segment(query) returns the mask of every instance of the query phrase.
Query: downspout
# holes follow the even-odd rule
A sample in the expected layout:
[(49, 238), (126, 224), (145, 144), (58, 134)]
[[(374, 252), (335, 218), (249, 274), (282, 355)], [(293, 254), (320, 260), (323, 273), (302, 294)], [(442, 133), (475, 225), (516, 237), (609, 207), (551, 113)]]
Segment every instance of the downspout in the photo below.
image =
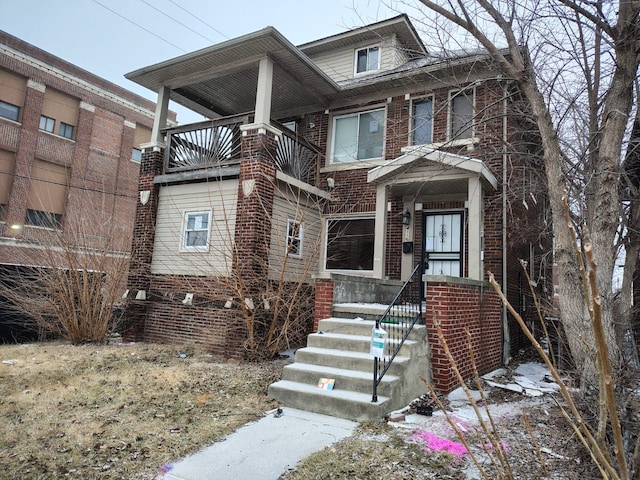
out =
[[(508, 126), (507, 107), (507, 96), (508, 94), (506, 82), (503, 86), (503, 151), (502, 174), (502, 284), (501, 288), (506, 298), (508, 298), (507, 267), (507, 198), (506, 194), (507, 164), (507, 147), (508, 137), (507, 130)], [(510, 337), (506, 305), (502, 305), (503, 344), (503, 349), (502, 356), (504, 365), (508, 364), (511, 358), (510, 353)]]

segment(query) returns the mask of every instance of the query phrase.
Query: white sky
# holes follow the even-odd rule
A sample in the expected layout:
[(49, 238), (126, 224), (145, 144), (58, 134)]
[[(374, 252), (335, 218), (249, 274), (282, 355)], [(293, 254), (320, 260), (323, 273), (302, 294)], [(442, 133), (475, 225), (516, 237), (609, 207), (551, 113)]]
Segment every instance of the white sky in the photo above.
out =
[[(219, 42), (258, 30), (267, 26), (273, 26), (296, 45), (341, 32), (348, 29), (392, 17), (399, 13), (374, 0), (139, 0), (0, 0), (0, 29), (103, 78), (156, 102), (156, 94), (124, 78), (124, 74)], [(178, 113), (178, 120), (181, 124), (197, 121), (200, 117), (172, 103), (171, 108)]]

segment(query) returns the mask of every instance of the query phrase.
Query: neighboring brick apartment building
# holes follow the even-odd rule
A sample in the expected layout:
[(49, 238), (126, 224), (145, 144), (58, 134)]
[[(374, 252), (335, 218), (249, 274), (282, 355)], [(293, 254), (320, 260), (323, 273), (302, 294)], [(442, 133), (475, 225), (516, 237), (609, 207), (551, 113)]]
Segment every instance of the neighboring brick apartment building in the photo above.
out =
[[(139, 208), (132, 254), (137, 261), (127, 284), (139, 299), (130, 303), (131, 338), (200, 344), (227, 356), (243, 355), (243, 311), (269, 308), (268, 291), (257, 289), (228, 308), (229, 278), (302, 280), (315, 289), (315, 321), (332, 316), (336, 302), (390, 302), (377, 294), (385, 284), (400, 286), (420, 264), (426, 289), (426, 325), (442, 325), (450, 345), (461, 358), (467, 354), (465, 327), (472, 333), (480, 370), (494, 369), (518, 342), (507, 342), (507, 315), (486, 281), (488, 270), (494, 274), (515, 307), (525, 314), (534, 313), (525, 297), (530, 293), (518, 259), (525, 259), (540, 291), (544, 292), (550, 265), (544, 227), (545, 191), (536, 180), (542, 174), (535, 135), (526, 134), (516, 113), (525, 107), (514, 83), (503, 77), (485, 53), (475, 52), (446, 57), (429, 54), (407, 16), (402, 15), (295, 47), (272, 26), (132, 73), (126, 77), (158, 93), (158, 103), (167, 105), (169, 98), (215, 120), (169, 130), (167, 136), (155, 135), (143, 154), (140, 188), (150, 200)], [(429, 328), (433, 381), (445, 391), (456, 383), (435, 331)], [(468, 359), (461, 367), (466, 375), (472, 370)]]
[[(107, 234), (114, 238), (112, 249), (120, 254), (129, 253), (138, 193), (138, 182), (141, 154), (140, 146), (150, 140), (156, 104), (4, 32), (0, 31), (0, 266), (17, 264), (38, 265), (42, 261), (37, 254), (41, 244), (53, 233), (61, 232), (73, 241), (68, 218), (81, 219), (88, 230), (85, 246)], [(168, 122), (175, 125), (175, 114), (170, 112)]]

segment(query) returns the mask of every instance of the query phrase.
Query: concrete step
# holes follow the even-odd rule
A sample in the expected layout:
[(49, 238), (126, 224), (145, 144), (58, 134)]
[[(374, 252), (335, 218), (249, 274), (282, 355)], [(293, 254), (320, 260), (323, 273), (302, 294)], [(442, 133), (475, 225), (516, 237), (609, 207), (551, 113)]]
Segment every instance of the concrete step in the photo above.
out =
[[(354, 318), (358, 317), (367, 320), (377, 320), (385, 313), (389, 306), (385, 304), (377, 304), (373, 303), (369, 304), (351, 303), (337, 303), (333, 305), (333, 312), (336, 316), (346, 318)], [(403, 316), (411, 312), (418, 313), (419, 310), (417, 306), (401, 306), (397, 307), (392, 307), (390, 313), (392, 316), (399, 313)]]
[[(361, 335), (370, 337), (372, 329), (376, 321), (359, 319), (352, 319), (336, 317), (332, 317), (319, 321), (318, 332), (329, 333), (335, 333)], [(426, 336), (426, 327), (423, 325), (414, 325), (412, 331), (409, 335), (408, 339), (413, 340), (420, 340)], [(381, 324), (382, 328), (389, 333), (389, 336), (394, 336), (394, 331), (398, 330), (399, 326), (392, 324)]]
[[(335, 388), (340, 389), (347, 389), (356, 392), (372, 394), (373, 385), (373, 371), (366, 372), (319, 365), (299, 363), (294, 363), (284, 367), (281, 379), (311, 385), (317, 385), (320, 378), (330, 378), (335, 380)], [(399, 377), (391, 374), (386, 374), (383, 378), (378, 387), (378, 394), (390, 397), (394, 396), (393, 395), (394, 386), (399, 382)]]
[[(361, 352), (347, 351), (315, 347), (304, 347), (296, 351), (295, 358), (295, 362), (298, 363), (321, 365), (329, 367), (366, 372), (373, 372), (373, 357), (367, 352)], [(400, 356), (396, 356), (387, 374), (396, 375), (401, 375), (405, 366), (409, 361), (409, 357)]]
[(315, 385), (311, 385), (285, 380), (281, 380), (269, 386), (268, 393), (270, 397), (275, 399), (290, 407), (357, 421), (363, 421), (373, 419), (379, 419), (394, 409), (389, 398), (378, 394), (378, 402), (373, 403), (371, 393), (361, 393), (342, 389), (338, 387), (333, 390), (322, 390)]
[[(312, 347), (325, 348), (329, 349), (369, 353), (371, 344), (371, 336), (328, 332), (309, 334), (307, 341), (307, 346)], [(411, 349), (418, 343), (414, 340), (406, 340), (400, 349), (399, 354), (402, 356), (410, 356)], [(394, 351), (400, 343), (400, 339), (386, 338), (387, 345)]]

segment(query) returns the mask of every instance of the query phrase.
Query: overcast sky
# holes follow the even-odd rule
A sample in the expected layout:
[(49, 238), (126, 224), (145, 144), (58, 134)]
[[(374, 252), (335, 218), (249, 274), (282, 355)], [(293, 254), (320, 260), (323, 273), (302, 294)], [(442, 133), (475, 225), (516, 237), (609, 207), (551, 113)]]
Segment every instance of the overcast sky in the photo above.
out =
[[(0, 29), (99, 76), (155, 101), (156, 94), (124, 78), (124, 74), (195, 50), (272, 25), (296, 45), (341, 32), (348, 29), (395, 16), (398, 12), (390, 10), (379, 1), (363, 0), (175, 0), (0, 0)], [(173, 104), (171, 108), (178, 112), (178, 121), (183, 124), (200, 119)]]

